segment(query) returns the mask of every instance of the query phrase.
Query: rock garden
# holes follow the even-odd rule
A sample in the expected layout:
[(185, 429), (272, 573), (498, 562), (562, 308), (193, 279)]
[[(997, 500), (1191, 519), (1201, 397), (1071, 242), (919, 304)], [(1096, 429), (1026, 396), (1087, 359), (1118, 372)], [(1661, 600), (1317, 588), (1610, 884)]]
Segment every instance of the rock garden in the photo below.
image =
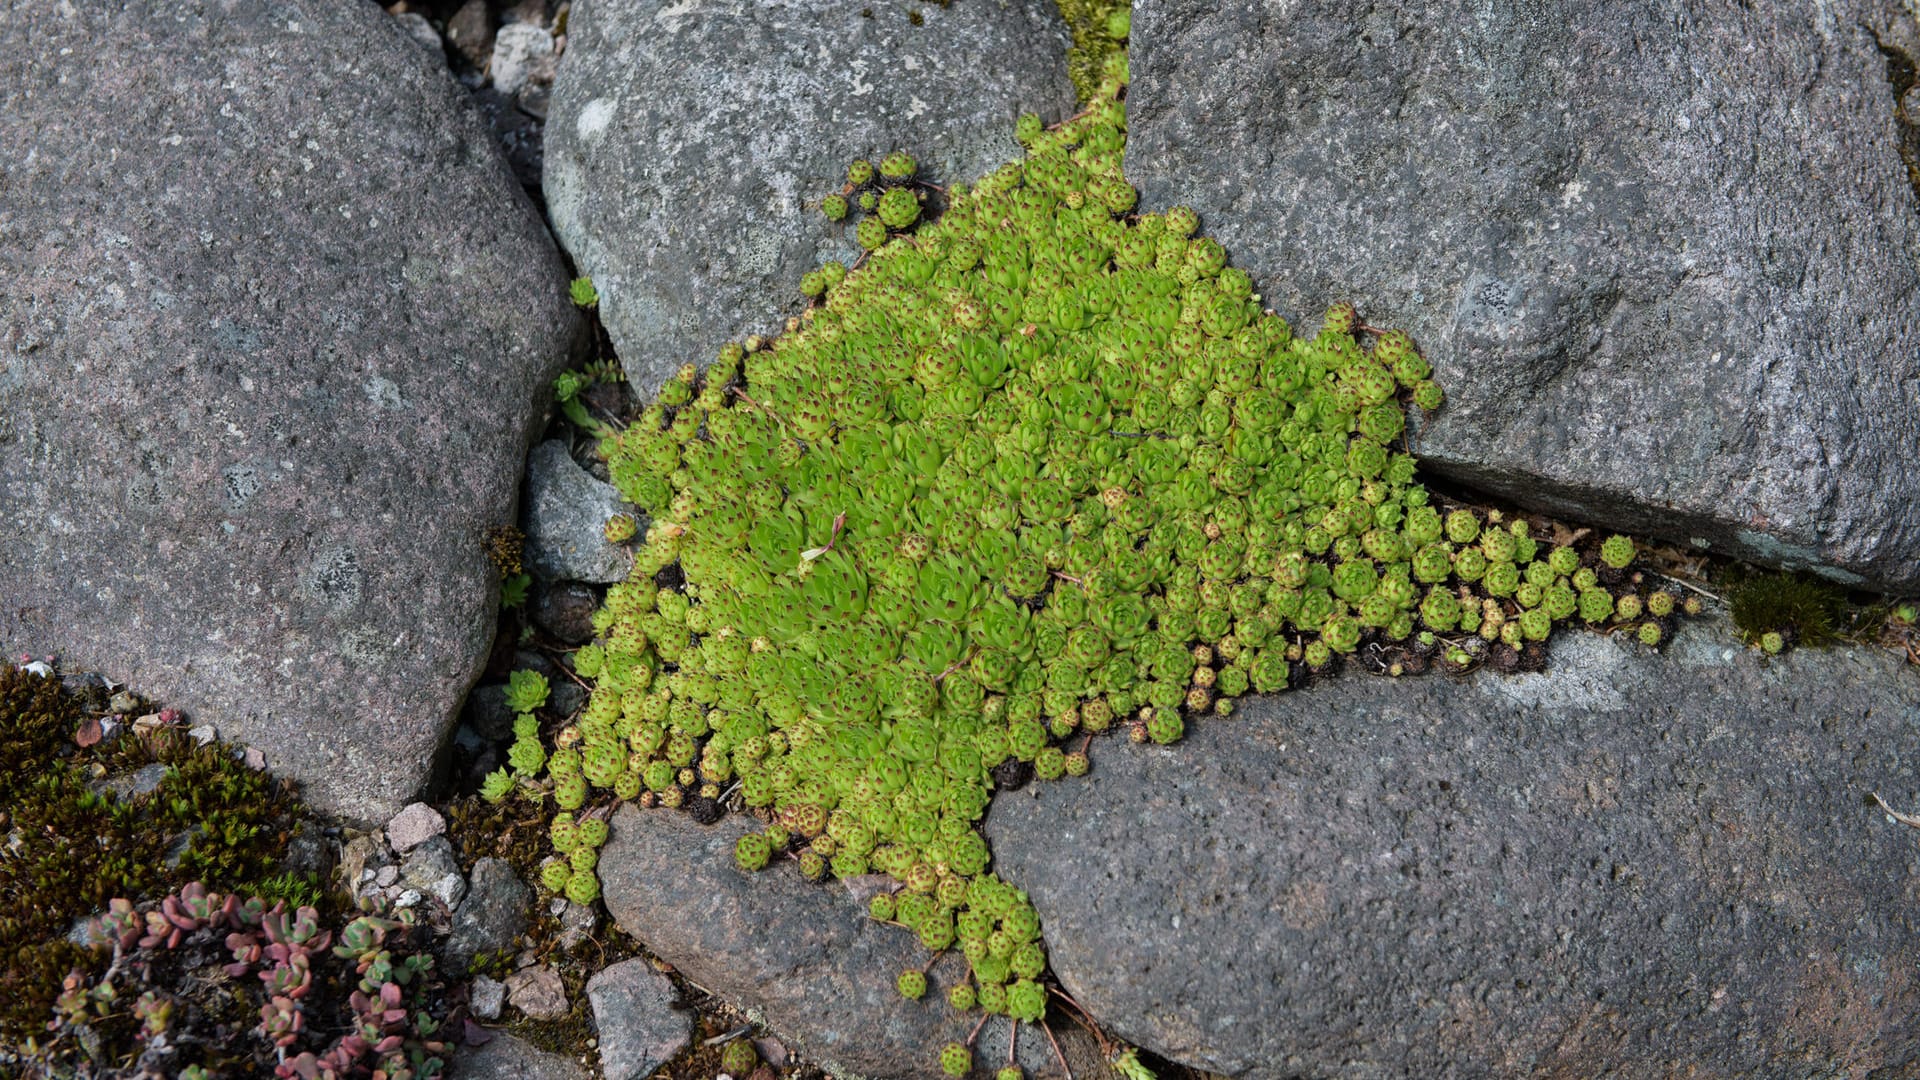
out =
[(1605, 0), (1544, 8), (1416, 0), (1368, 9), (1264, 0), (273, 0), (85, 5), (60, 0), (0, 9), (0, 884), (0, 1073), (54, 1078), (798, 1078), (1898, 1077), (1920, 1070), (1920, 755), (1920, 20), (1895, 0), (1669, 11)]

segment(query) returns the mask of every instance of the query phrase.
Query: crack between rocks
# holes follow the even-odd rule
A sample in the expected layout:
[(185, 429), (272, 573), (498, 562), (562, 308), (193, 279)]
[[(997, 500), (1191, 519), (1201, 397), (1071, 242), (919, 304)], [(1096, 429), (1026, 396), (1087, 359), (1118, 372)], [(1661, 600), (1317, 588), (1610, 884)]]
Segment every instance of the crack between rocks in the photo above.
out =
[(1912, 56), (1896, 45), (1890, 44), (1871, 28), (1867, 28), (1887, 62), (1887, 80), (1894, 96), (1894, 118), (1899, 137), (1899, 152), (1906, 169), (1910, 187), (1916, 197), (1916, 209), (1920, 209), (1920, 118), (1909, 114), (1906, 100), (1907, 94), (1920, 80), (1920, 73)]

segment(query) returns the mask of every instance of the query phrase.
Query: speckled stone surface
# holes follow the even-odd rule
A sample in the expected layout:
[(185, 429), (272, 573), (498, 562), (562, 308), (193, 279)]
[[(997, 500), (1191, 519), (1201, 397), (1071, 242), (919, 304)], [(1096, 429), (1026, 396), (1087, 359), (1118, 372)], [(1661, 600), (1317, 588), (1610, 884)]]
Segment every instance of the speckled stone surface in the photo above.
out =
[[(938, 1077), (938, 1050), (948, 1041), (965, 1040), (980, 1014), (956, 1014), (945, 1002), (945, 993), (965, 971), (964, 959), (953, 953), (930, 971), (928, 995), (915, 1003), (902, 999), (894, 986), (900, 971), (925, 967), (930, 956), (914, 935), (902, 928), (872, 921), (844, 883), (809, 883), (788, 860), (751, 875), (736, 868), (732, 849), (740, 834), (760, 828), (753, 820), (731, 814), (712, 826), (700, 826), (680, 812), (627, 807), (618, 810), (598, 866), (606, 906), (617, 924), (701, 987), (764, 1016), (767, 1026), (801, 1054), (836, 1076)], [(1018, 1042), (1019, 1061), (1033, 1075), (1047, 1075), (1054, 1058), (1042, 1034), (1023, 1025)], [(1003, 1016), (985, 1026), (976, 1045), (977, 1063), (1005, 1062), (1009, 1022)]]
[(1920, 809), (1920, 674), (1891, 650), (1802, 651), (1768, 663), (1729, 642), (1724, 622), (1689, 623), (1664, 654), (1583, 632), (1555, 641), (1547, 674), (1390, 679), (1357, 675), (1246, 703), (1235, 718), (1191, 723), (1186, 740), (1165, 749), (1097, 740), (1089, 779), (1039, 785), (996, 798), (987, 823), (998, 873), (1030, 891), (1061, 983), (1118, 1035), (1194, 1066), (1243, 1078), (1536, 1077), (1895, 1077), (1920, 1070), (1920, 939), (1915, 922), (1920, 836), (1867, 804), (1875, 790), (1899, 808)]
[(494, 573), (481, 548), (484, 528), (511, 523), (524, 454), (549, 380), (566, 359), (578, 327), (557, 252), (450, 75), (375, 5), (327, 0), (223, 0), (202, 4), (13, 4), (0, 19), (0, 648), (96, 669), (264, 751), (273, 769), (301, 781), (315, 805), (365, 823), (383, 821), (409, 799), (483, 663), (495, 624)]
[(1051, 0), (976, 0), (948, 5), (851, 4), (833, 0), (579, 0), (573, 9), (547, 125), (544, 187), (556, 233), (601, 294), (600, 312), (633, 385), (649, 395), (683, 362), (705, 363), (725, 341), (774, 331), (803, 308), (800, 276), (828, 258), (851, 262), (859, 253), (850, 223), (834, 226), (818, 213), (821, 197), (842, 187), (848, 161), (907, 149), (937, 182), (968, 181), (1017, 154), (1011, 122), (1025, 110), (1055, 121), (1073, 112), (1074, 95), (1065, 70), (1066, 31)]
[(529, 572), (547, 581), (573, 581), (606, 584), (625, 580), (634, 564), (630, 546), (606, 542), (605, 523), (616, 513), (635, 514), (640, 536), (646, 532), (645, 518), (621, 499), (616, 489), (587, 472), (572, 458), (565, 440), (555, 438), (541, 443), (528, 454), (527, 489), (521, 523), (526, 536), (525, 563)]
[(1434, 364), (1449, 403), (1412, 433), (1423, 465), (1545, 511), (1784, 565), (1823, 565), (1900, 592), (1920, 587), (1920, 273), (1920, 195), (1902, 148), (1920, 148), (1920, 133), (1896, 116), (1897, 60), (1920, 56), (1920, 29), (1902, 0), (1841, 0), (1828, 4), (1648, 4), (1625, 0), (1399, 0), (1362, 7), (1325, 0), (1139, 0), (1133, 5), (1127, 170), (1150, 209), (1186, 202), (1279, 312), (1312, 334), (1329, 302), (1350, 299), (1370, 324), (1409, 329)]
[(591, 1073), (572, 1059), (544, 1051), (511, 1034), (496, 1032), (491, 1040), (481, 1047), (461, 1047), (453, 1056), (454, 1075), (471, 1080), (590, 1080)]

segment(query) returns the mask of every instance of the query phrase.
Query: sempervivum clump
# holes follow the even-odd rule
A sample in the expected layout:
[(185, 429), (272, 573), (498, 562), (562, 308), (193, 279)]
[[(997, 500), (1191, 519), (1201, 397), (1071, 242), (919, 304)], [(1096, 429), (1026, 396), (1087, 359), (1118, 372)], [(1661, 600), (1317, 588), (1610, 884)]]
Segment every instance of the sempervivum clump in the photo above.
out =
[(940, 1052), (940, 1063), (942, 1070), (947, 1076), (960, 1077), (966, 1076), (972, 1067), (972, 1053), (966, 1045), (958, 1042), (950, 1042)]
[[(869, 209), (853, 232), (865, 253), (853, 267), (825, 263), (799, 282), (810, 301), (780, 335), (727, 349), (707, 372), (685, 367), (633, 423), (605, 440), (610, 479), (648, 522), (630, 581), (614, 587), (574, 670), (597, 685), (550, 759), (535, 721), (511, 758), (507, 789), (549, 793), (584, 818), (600, 818), (616, 796), (710, 815), (731, 804), (774, 824), (735, 849), (742, 867), (761, 868), (797, 839), (792, 861), (809, 877), (885, 874), (900, 887), (868, 912), (911, 929), (930, 950), (959, 946), (978, 1007), (1033, 1021), (1045, 1012), (1044, 958), (1031, 905), (987, 870), (992, 855), (977, 827), (995, 791), (1087, 770), (1090, 739), (1119, 726), (1135, 741), (1169, 744), (1250, 692), (1276, 692), (1350, 654), (1356, 668), (1407, 655), (1417, 633), (1435, 635), (1417, 661), (1461, 670), (1497, 641), (1522, 661), (1558, 621), (1608, 619), (1606, 589), (1623, 581), (1584, 534), (1557, 549), (1497, 513), (1451, 509), (1419, 483), (1407, 446), (1409, 401), (1438, 406), (1431, 368), (1409, 335), (1367, 327), (1351, 304), (1334, 304), (1315, 334), (1297, 335), (1187, 207), (1140, 215), (1121, 167), (1125, 149), (1124, 66), (1114, 67), (1085, 111), (1050, 129), (1029, 115), (1015, 127), (1024, 155), (972, 184), (920, 184), (906, 154), (854, 164), (829, 210)], [(553, 837), (568, 844), (568, 884), (596, 857), (575, 826)]]

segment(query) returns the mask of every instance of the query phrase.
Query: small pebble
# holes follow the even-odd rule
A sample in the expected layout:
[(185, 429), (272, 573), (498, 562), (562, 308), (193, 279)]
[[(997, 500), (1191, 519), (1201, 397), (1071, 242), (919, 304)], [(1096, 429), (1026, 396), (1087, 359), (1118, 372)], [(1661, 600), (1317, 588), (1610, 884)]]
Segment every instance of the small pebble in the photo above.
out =
[(481, 1019), (493, 1020), (499, 1017), (505, 1002), (506, 987), (504, 983), (483, 974), (474, 976), (470, 989), (469, 1004), (473, 1015)]
[(416, 802), (405, 807), (389, 821), (386, 831), (388, 842), (395, 851), (404, 853), (433, 836), (443, 834), (447, 828), (445, 820), (437, 811), (423, 803)]

